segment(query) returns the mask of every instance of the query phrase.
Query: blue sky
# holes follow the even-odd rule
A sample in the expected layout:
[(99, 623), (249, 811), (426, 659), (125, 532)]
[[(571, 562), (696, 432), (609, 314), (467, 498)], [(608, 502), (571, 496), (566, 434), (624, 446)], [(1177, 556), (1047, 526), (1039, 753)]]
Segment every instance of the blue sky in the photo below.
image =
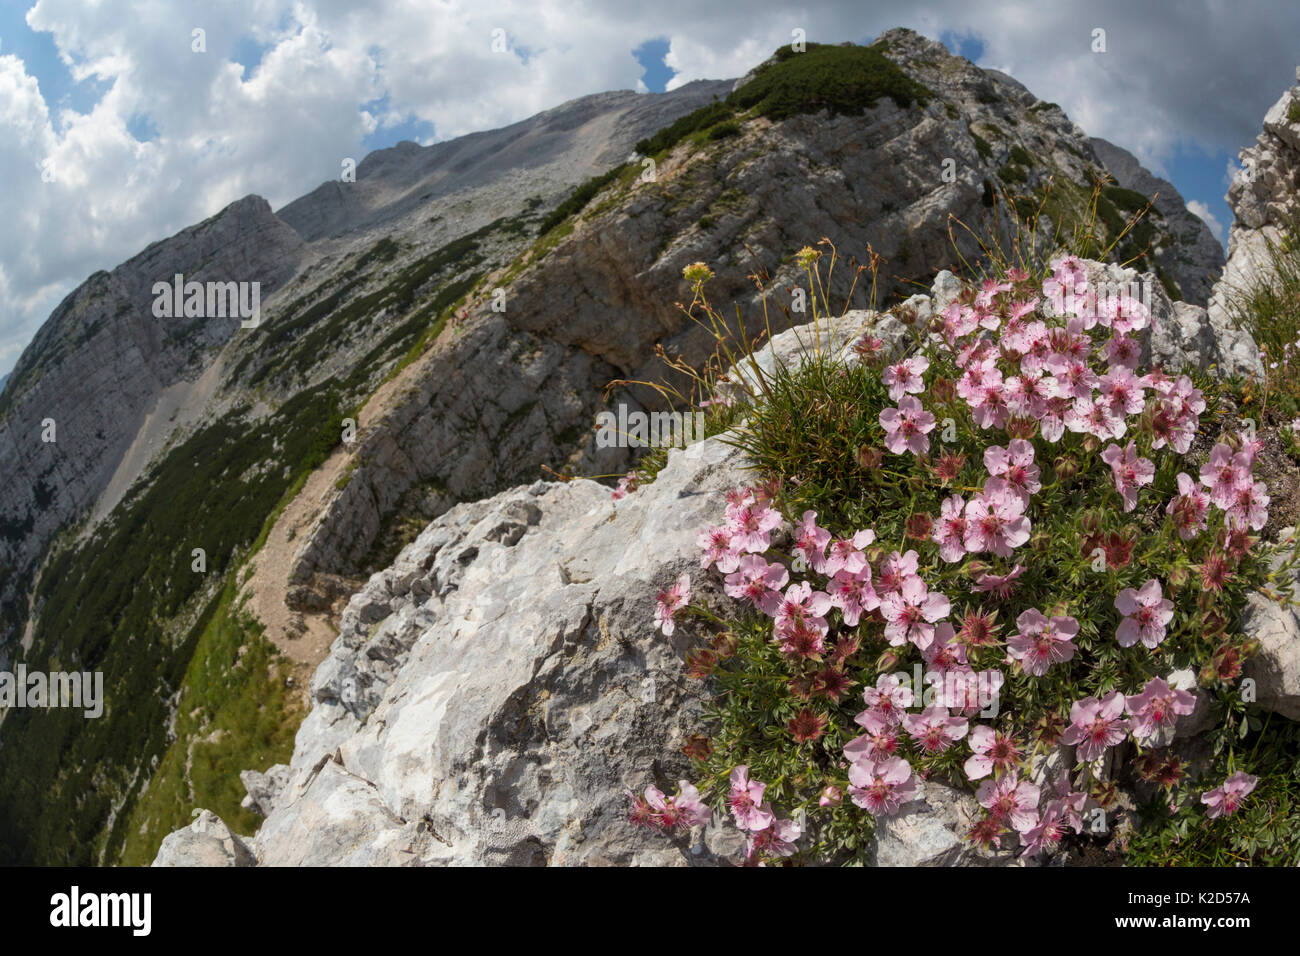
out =
[[(1041, 98), (1059, 103), (1081, 127), (1132, 151), (1223, 233), (1232, 218), (1223, 199), (1229, 164), (1256, 137), (1263, 114), (1293, 80), (1300, 53), (1300, 5), (1260, 0), (1190, 0), (1156, 9), (1126, 0), (982, 4), (961, 0), (811, 0), (795, 6), (772, 0), (740, 6), (675, 0), (633, 6), (619, 0), (587, 0), (579, 18), (563, 0), (445, 0), (417, 5), (395, 0), (221, 0), (0, 0), (0, 217), (10, 228), (0, 233), (0, 374), (5, 373), (55, 304), (96, 269), (110, 269), (146, 246), (254, 192), (278, 207), (338, 174), (340, 157), (356, 158), (407, 138), (426, 143), (505, 125), (575, 97), (612, 88), (660, 91), (696, 79), (741, 76), (802, 28), (813, 42), (866, 41), (893, 26), (911, 26), (983, 66), (1008, 71)], [(1100, 57), (1088, 49), (1097, 27), (1107, 30), (1109, 51)], [(194, 28), (206, 31), (201, 56), (190, 45)]]

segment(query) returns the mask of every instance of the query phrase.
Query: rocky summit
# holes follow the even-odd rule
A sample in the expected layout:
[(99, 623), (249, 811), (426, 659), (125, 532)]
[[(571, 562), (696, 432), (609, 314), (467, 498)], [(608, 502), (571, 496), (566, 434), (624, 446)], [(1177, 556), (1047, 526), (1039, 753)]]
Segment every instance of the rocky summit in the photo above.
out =
[[(1142, 360), (1210, 382), (1264, 375), (1257, 342), (1227, 306), (1227, 286), (1261, 270), (1254, 236), (1280, 237), (1292, 212), (1298, 147), (1291, 91), (1271, 110), (1231, 194), (1235, 215), (1228, 257), (1173, 187), (1004, 73), (982, 69), (911, 30), (890, 30), (871, 44), (783, 49), (743, 78), (693, 82), (666, 94), (604, 93), (572, 101), (513, 125), (424, 147), (408, 142), (366, 156), (352, 181), (329, 182), (277, 210), (252, 195), (80, 285), (55, 310), (0, 388), (0, 662), (104, 671), (107, 712), (91, 723), (55, 710), (0, 713), (0, 752), (25, 774), (0, 777), (0, 858), (30, 863), (195, 865), (736, 864), (744, 838), (719, 820), (678, 841), (644, 839), (627, 820), (627, 790), (670, 789), (691, 773), (683, 750), (709, 704), (703, 683), (689, 676), (688, 640), (654, 631), (655, 594), (700, 565), (696, 534), (726, 507), (726, 492), (753, 477), (729, 430), (673, 451), (635, 494), (612, 498), (610, 480), (638, 464), (632, 448), (602, 446), (593, 427), (598, 412), (665, 413), (674, 389), (698, 405), (692, 373), (723, 370), (722, 395), (754, 374), (829, 353), (851, 365), (864, 335), (890, 350), (958, 300), (957, 271), (987, 243), (1029, 242), (1025, 254), (1048, 255), (1057, 228), (1082, 222), (1094, 281), (1147, 289), (1153, 321), (1139, 342)], [(920, 803), (876, 832), (869, 856), (876, 865), (980, 863), (963, 838), (975, 813), (971, 796), (930, 782)], [(1263, 707), (1300, 718), (1300, 620), (1262, 598), (1245, 615)], [(808, 325), (797, 311), (765, 311), (763, 290), (795, 290), (806, 276), (793, 251), (823, 239), (850, 262), (826, 290), (846, 307), (833, 326)], [(155, 282), (257, 282), (261, 306), (255, 327), (204, 313), (154, 317)], [(709, 294), (726, 308), (713, 329), (690, 318), (684, 269), (701, 261), (713, 270)], [(748, 365), (718, 351), (726, 335), (758, 346)]]

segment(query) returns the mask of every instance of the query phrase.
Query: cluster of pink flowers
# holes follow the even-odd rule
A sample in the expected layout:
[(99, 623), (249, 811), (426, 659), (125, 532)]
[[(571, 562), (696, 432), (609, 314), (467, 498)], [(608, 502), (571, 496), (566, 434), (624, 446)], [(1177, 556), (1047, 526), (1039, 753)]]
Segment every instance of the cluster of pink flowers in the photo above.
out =
[(1063, 743), (1076, 746), (1076, 754), (1079, 761), (1089, 762), (1098, 758), (1108, 749), (1123, 741), (1130, 733), (1138, 741), (1147, 740), (1160, 730), (1172, 728), (1178, 717), (1191, 714), (1196, 707), (1196, 697), (1192, 692), (1171, 688), (1163, 678), (1153, 678), (1145, 685), (1140, 693), (1126, 697), (1120, 691), (1113, 691), (1103, 698), (1087, 697), (1075, 702), (1071, 708), (1070, 723), (1061, 738)]
[(796, 851), (795, 843), (802, 834), (802, 827), (795, 820), (778, 818), (770, 805), (763, 800), (766, 784), (750, 779), (747, 765), (739, 765), (731, 771), (728, 804), (738, 828), (747, 834), (747, 861), (762, 865), (762, 857), (788, 857)]
[[(1208, 461), (1200, 469), (1200, 480), (1208, 489), (1209, 502), (1224, 512), (1232, 528), (1261, 530), (1267, 522), (1269, 498), (1265, 483), (1254, 480), (1252, 473), (1257, 449), (1256, 442), (1243, 441), (1241, 450), (1234, 453), (1227, 444), (1215, 444)], [(1180, 490), (1184, 486), (1180, 477)]]
[[(818, 802), (824, 808), (839, 806), (844, 798), (875, 816), (893, 814), (920, 796), (920, 777), (911, 762), (949, 753), (959, 759), (986, 815), (970, 830), (969, 839), (990, 848), (1014, 832), (1026, 856), (1053, 849), (1068, 832), (1081, 833), (1087, 794), (1073, 790), (1070, 771), (1053, 781), (1038, 778), (1014, 732), (971, 723), (983, 703), (971, 694), (977, 676), (970, 659), (999, 643), (993, 614), (969, 607), (955, 624), (949, 592), (955, 575), (965, 578), (956, 588), (1006, 601), (1020, 587), (1031, 556), (1053, 547), (1033, 525), (1049, 517), (1033, 508), (1050, 462), (1053, 489), (1079, 473), (1079, 448), (1108, 466), (1122, 512), (1135, 512), (1144, 489), (1156, 484), (1158, 450), (1188, 453), (1207, 404), (1188, 376), (1139, 371), (1139, 332), (1152, 322), (1147, 307), (1134, 296), (1105, 296), (1091, 286), (1083, 262), (1068, 256), (1055, 260), (1039, 295), (1018, 295), (1024, 273), (984, 282), (976, 294), (949, 305), (931, 326), (933, 344), (952, 355), (957, 374), (926, 384), (935, 351), (885, 364), (880, 375), (891, 402), (877, 417), (888, 453), (928, 458), (938, 424), (935, 409), (964, 407), (979, 430), (1005, 430), (1005, 444), (990, 444), (983, 452), (984, 473), (969, 486), (960, 481), (967, 455), (946, 455), (928, 467), (952, 492), (937, 502), (938, 518), (921, 510), (909, 513), (902, 533), (925, 549), (934, 544), (944, 585), (925, 581), (919, 552), (878, 545), (872, 528), (838, 537), (809, 509), (790, 527), (762, 488), (739, 488), (728, 493), (724, 521), (698, 532), (701, 569), (717, 568), (725, 593), (771, 620), (771, 638), (792, 667), (791, 689), (810, 702), (814, 681), (836, 679), (827, 699), (837, 704), (853, 680), (846, 661), (861, 645), (852, 630), (868, 619), (889, 647), (880, 660), (897, 662), (913, 648), (932, 673), (954, 678), (965, 693), (931, 704), (895, 675), (884, 674), (861, 692), (865, 707), (853, 719), (863, 732), (842, 746), (847, 781), (824, 787)], [(1092, 763), (1127, 738), (1150, 747), (1196, 708), (1197, 696), (1156, 676), (1128, 697), (1119, 690), (1073, 701), (1068, 724), (1041, 738), (1074, 747), (1078, 764)], [(1265, 526), (1269, 501), (1264, 484), (1252, 476), (1258, 444), (1244, 437), (1215, 447), (1199, 475), (1177, 474), (1178, 493), (1163, 509), (1181, 539), (1188, 542), (1207, 530), (1214, 507), (1234, 533)], [(1059, 680), (1096, 632), (1073, 600), (1020, 609), (1005, 640), (1005, 663), (1029, 677)], [(750, 862), (792, 855), (803, 828), (779, 817), (764, 799), (765, 788), (743, 764), (732, 769), (727, 803), (737, 826), (748, 835)], [(1175, 605), (1155, 577), (1115, 594), (1114, 643), (1139, 655), (1158, 650), (1175, 624)], [(633, 820), (666, 830), (701, 817), (696, 792), (683, 781), (678, 797), (668, 798), (652, 788), (634, 801)], [(1240, 772), (1201, 797), (1210, 817), (1233, 814), (1256, 784), (1255, 778)], [(656, 623), (666, 636), (674, 633), (674, 617), (691, 599), (686, 575), (656, 596)], [(808, 707), (789, 726), (796, 742), (817, 741), (828, 718)], [(1059, 458), (1040, 461), (1032, 437), (1057, 445), (1068, 434), (1084, 436)], [(870, 471), (885, 459), (876, 447), (858, 463)], [(773, 551), (773, 536), (790, 541), (790, 555)], [(1081, 643), (1081, 621), (1068, 613), (1072, 606), (1091, 627)], [(861, 354), (882, 351), (878, 340)]]
[(771, 533), (783, 524), (782, 516), (770, 506), (770, 501), (760, 488), (740, 488), (728, 492), (724, 524), (703, 529), (697, 537), (697, 543), (702, 550), (701, 567), (706, 569), (713, 563), (725, 574), (736, 571), (744, 554), (765, 554), (771, 546)]

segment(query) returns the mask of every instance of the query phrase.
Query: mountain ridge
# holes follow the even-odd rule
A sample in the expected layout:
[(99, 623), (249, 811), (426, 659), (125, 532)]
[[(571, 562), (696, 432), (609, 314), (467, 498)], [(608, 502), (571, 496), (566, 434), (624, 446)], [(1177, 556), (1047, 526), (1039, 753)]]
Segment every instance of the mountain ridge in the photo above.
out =
[[(631, 464), (627, 449), (596, 449), (590, 432), (595, 412), (613, 399), (635, 408), (659, 408), (655, 390), (631, 385), (604, 396), (611, 379), (654, 379), (663, 370), (656, 349), (695, 365), (707, 362), (716, 343), (677, 311), (683, 265), (701, 259), (715, 264), (719, 299), (754, 305), (753, 273), (786, 288), (799, 282), (789, 251), (824, 234), (859, 253), (871, 246), (890, 261), (881, 279), (881, 297), (902, 293), (951, 262), (950, 215), (1005, 228), (1019, 201), (1046, 201), (1051, 181), (1080, 202), (1100, 165), (1079, 128), (1013, 80), (979, 68), (909, 31), (890, 31), (871, 47), (894, 65), (847, 50), (875, 70), (899, 70), (931, 92), (928, 102), (901, 105), (884, 94), (854, 113), (823, 115), (795, 88), (796, 112), (773, 119), (760, 103), (693, 130), (653, 156), (633, 157), (634, 144), (745, 85), (704, 80), (668, 94), (592, 94), (506, 128), (427, 147), (400, 145), (364, 158), (355, 183), (326, 183), (275, 212), (255, 196), (234, 204), (273, 234), (273, 244), (232, 242), (244, 254), (294, 262), (293, 275), (277, 279), (257, 331), (213, 330), (140, 391), (125, 422), (109, 426), (95, 470), (71, 483), (43, 458), (27, 464), (32, 425), (55, 398), (26, 399), (39, 382), (11, 382), (4, 395), (25, 417), (0, 417), (0, 470), (26, 477), (32, 493), (0, 509), (0, 531), (33, 527), (0, 541), (0, 562), (20, 570), (6, 578), (8, 648), (19, 631), (34, 661), (72, 655), (112, 665), (117, 678), (110, 701), (155, 694), (174, 725), (188, 667), (239, 615), (235, 579), (267, 537), (293, 543), (284, 619), (228, 647), (285, 646), (318, 622), (334, 627), (343, 602), (409, 538), (410, 531), (460, 503), (480, 500), (549, 469), (562, 474), (614, 474)], [(169, 738), (155, 725), (130, 728), (132, 761), (110, 737), (126, 718), (112, 707), (102, 730), (57, 729), (79, 748), (66, 764), (43, 760), (38, 781), (54, 791), (43, 818), (30, 791), (0, 792), (0, 816), (14, 819), (0, 840), (22, 840), (26, 852), (102, 861), (116, 859), (127, 840), (161, 840), (182, 808), (151, 805), (143, 766), (177, 748), (202, 755), (224, 716), (202, 712), (190, 737)], [(115, 555), (139, 576), (115, 584), (123, 594), (93, 595), (96, 549), (125, 542), (132, 527), (149, 528), (173, 551)], [(163, 529), (162, 498), (181, 474), (202, 474), (229, 516), (201, 497)], [(97, 809), (81, 814), (83, 844), (68, 847), (47, 820), (80, 800), (89, 788)], [(545, 211), (593, 176), (603, 177), (578, 208), (540, 235)], [(23, 367), (23, 379), (61, 369), (51, 330)], [(109, 489), (121, 498), (73, 541), (65, 534)], [(327, 461), (341, 469), (301, 511), (289, 507)], [(494, 150), (520, 162), (486, 181), (472, 159)], [(83, 287), (70, 295), (55, 327), (84, 325)], [(192, 547), (209, 540), (211, 577), (189, 579)], [(92, 624), (59, 616), (102, 598), (105, 621)], [(214, 368), (211, 396), (185, 412), (189, 387)], [(157, 657), (156, 674), (127, 654), (136, 640)], [(92, 785), (86, 775), (96, 753), (113, 757)], [(543, 141), (556, 159), (537, 166), (530, 148)], [(355, 442), (339, 443), (346, 417), (358, 424)], [(81, 350), (82, 366), (103, 365), (103, 352)], [(165, 239), (140, 253), (181, 254)], [(27, 743), (3, 732), (0, 741), (21, 755)], [(60, 572), (33, 583), (42, 562)], [(15, 834), (27, 824), (42, 829), (38, 839)], [(138, 598), (155, 612), (127, 614)], [(944, 160), (955, 163), (956, 179), (943, 178)], [(282, 513), (301, 523), (277, 530)], [(183, 396), (162, 397), (184, 381)]]

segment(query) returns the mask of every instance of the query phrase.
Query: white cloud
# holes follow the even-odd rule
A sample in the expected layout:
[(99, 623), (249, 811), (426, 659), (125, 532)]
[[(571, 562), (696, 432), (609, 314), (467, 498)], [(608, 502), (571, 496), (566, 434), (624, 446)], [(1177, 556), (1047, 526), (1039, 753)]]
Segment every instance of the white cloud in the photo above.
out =
[[(89, 113), (52, 112), (27, 64), (0, 51), (0, 288), (0, 371), (6, 370), (56, 301), (97, 268), (110, 268), (150, 243), (211, 214), (246, 193), (260, 193), (277, 207), (337, 174), (341, 157), (361, 157), (367, 134), (413, 120), (434, 124), (437, 140), (507, 124), (589, 92), (636, 88), (642, 71), (631, 51), (650, 38), (667, 37), (674, 88), (695, 79), (741, 76), (802, 27), (811, 42), (861, 41), (893, 26), (910, 26), (935, 37), (944, 29), (982, 41), (984, 63), (1003, 65), (1038, 96), (1060, 103), (1085, 130), (1127, 147), (1158, 172), (1178, 143), (1193, 142), (1214, 156), (1252, 141), (1264, 110), (1291, 81), (1300, 9), (1200, 2), (1149, 10), (1128, 0), (1100, 0), (1088, 5), (1009, 3), (996, 8), (951, 0), (880, 0), (868, 8), (853, 0), (709, 5), (683, 0), (630, 5), (620, 0), (594, 0), (579, 7), (557, 0), (244, 0), (98, 0), (39, 0), (27, 14), (31, 28), (49, 33), (73, 77), (92, 79), (105, 91)], [(233, 58), (249, 39), (266, 48), (259, 66), (247, 72)], [(159, 135), (146, 144), (135, 140), (127, 126), (144, 116)], [(1109, 53), (1091, 53), (1091, 30), (1106, 27)], [(191, 29), (206, 30), (207, 53), (191, 53)], [(491, 36), (497, 27), (506, 31), (508, 51), (492, 52)], [(1251, 71), (1220, 70), (1213, 64), (1250, 62)], [(52, 162), (56, 181), (41, 182), (41, 163)], [(1258, 11), (1268, 12), (1270, 28), (1261, 31)]]
[(1210, 229), (1211, 233), (1219, 240), (1220, 244), (1226, 244), (1226, 231), (1224, 226), (1210, 210), (1206, 203), (1193, 199), (1186, 202), (1188, 210), (1203, 220)]

